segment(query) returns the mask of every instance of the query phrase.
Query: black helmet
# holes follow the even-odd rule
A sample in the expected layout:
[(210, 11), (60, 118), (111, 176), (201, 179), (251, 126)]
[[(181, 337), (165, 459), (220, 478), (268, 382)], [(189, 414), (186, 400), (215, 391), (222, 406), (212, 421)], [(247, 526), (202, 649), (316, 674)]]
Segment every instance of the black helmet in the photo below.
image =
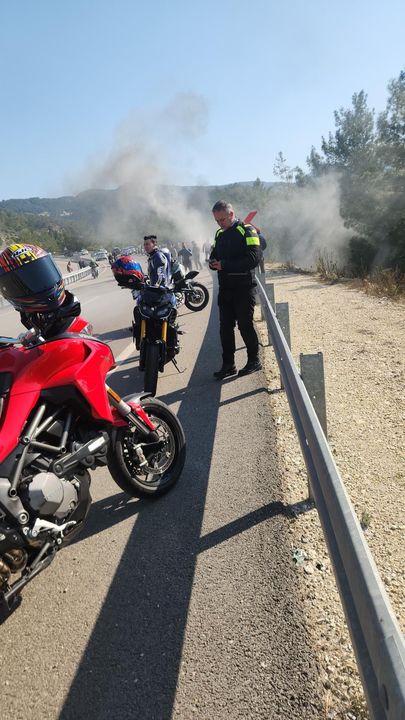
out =
[(23, 325), (29, 329), (33, 327), (39, 330), (46, 339), (65, 332), (69, 328), (74, 318), (80, 315), (81, 309), (80, 303), (77, 298), (66, 289), (63, 303), (54, 311), (42, 313), (38, 312), (20, 312), (20, 317)]
[(8, 245), (0, 254), (0, 291), (3, 295), (18, 311), (26, 313), (48, 313), (57, 310), (65, 300), (65, 291), (64, 282), (60, 272), (49, 253), (38, 246), (30, 244), (16, 244)]

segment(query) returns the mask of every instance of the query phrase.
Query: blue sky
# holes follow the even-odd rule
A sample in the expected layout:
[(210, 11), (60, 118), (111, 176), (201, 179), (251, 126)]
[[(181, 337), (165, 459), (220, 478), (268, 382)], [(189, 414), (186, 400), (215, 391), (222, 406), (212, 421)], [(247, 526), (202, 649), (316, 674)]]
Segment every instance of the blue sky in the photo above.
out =
[(377, 112), (385, 108), (388, 81), (405, 67), (405, 3), (401, 0), (355, 0), (332, 3), (325, 0), (233, 0), (180, 0), (147, 2), (135, 0), (16, 0), (2, 3), (0, 31), (1, 88), (0, 93), (0, 198), (61, 195), (85, 189), (93, 170), (128, 144), (150, 146), (179, 184), (218, 184), (256, 179), (272, 180), (275, 157), (281, 150), (291, 165), (303, 165), (312, 145), (319, 146), (322, 135), (334, 129), (333, 110), (350, 105), (352, 93), (364, 89)]

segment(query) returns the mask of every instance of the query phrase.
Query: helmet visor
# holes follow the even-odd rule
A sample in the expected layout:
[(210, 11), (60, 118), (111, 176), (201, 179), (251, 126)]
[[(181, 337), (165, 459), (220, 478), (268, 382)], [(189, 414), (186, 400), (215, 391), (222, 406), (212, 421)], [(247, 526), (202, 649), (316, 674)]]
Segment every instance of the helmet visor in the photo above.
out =
[(12, 300), (26, 298), (40, 293), (44, 293), (47, 289), (51, 289), (62, 280), (61, 274), (50, 255), (47, 255), (7, 273), (0, 276), (0, 290), (6, 298)]

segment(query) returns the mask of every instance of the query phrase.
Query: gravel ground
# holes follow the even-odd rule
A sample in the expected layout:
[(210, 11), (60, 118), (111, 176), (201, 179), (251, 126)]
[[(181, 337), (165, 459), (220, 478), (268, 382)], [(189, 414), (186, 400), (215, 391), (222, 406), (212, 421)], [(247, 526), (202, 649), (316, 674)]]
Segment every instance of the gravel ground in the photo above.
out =
[[(293, 354), (298, 366), (300, 353), (323, 352), (324, 358), (329, 444), (363, 529), (401, 627), (405, 627), (404, 539), (405, 519), (405, 466), (404, 461), (405, 429), (405, 305), (369, 296), (344, 284), (329, 285), (318, 281), (315, 276), (293, 274), (273, 269), (267, 280), (275, 283), (276, 302), (288, 302)], [(356, 663), (316, 510), (300, 516), (290, 527), (291, 550), (303, 550), (305, 561), (296, 565), (309, 630), (317, 655), (324, 692), (325, 718), (356, 720), (368, 718)], [(282, 471), (284, 500), (292, 504), (307, 496), (307, 476), (285, 394), (270, 395), (280, 454), (286, 459)], [(272, 348), (264, 350), (266, 376), (271, 390), (279, 387), (279, 372)], [(263, 342), (268, 342), (264, 323), (258, 323)]]

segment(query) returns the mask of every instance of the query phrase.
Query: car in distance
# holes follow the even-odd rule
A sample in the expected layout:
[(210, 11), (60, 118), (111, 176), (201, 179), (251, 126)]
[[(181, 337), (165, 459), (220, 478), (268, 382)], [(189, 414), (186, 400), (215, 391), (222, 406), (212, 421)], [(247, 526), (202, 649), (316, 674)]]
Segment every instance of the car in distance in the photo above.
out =
[(108, 260), (108, 253), (105, 251), (100, 250), (100, 251), (95, 252), (93, 256), (96, 261)]

